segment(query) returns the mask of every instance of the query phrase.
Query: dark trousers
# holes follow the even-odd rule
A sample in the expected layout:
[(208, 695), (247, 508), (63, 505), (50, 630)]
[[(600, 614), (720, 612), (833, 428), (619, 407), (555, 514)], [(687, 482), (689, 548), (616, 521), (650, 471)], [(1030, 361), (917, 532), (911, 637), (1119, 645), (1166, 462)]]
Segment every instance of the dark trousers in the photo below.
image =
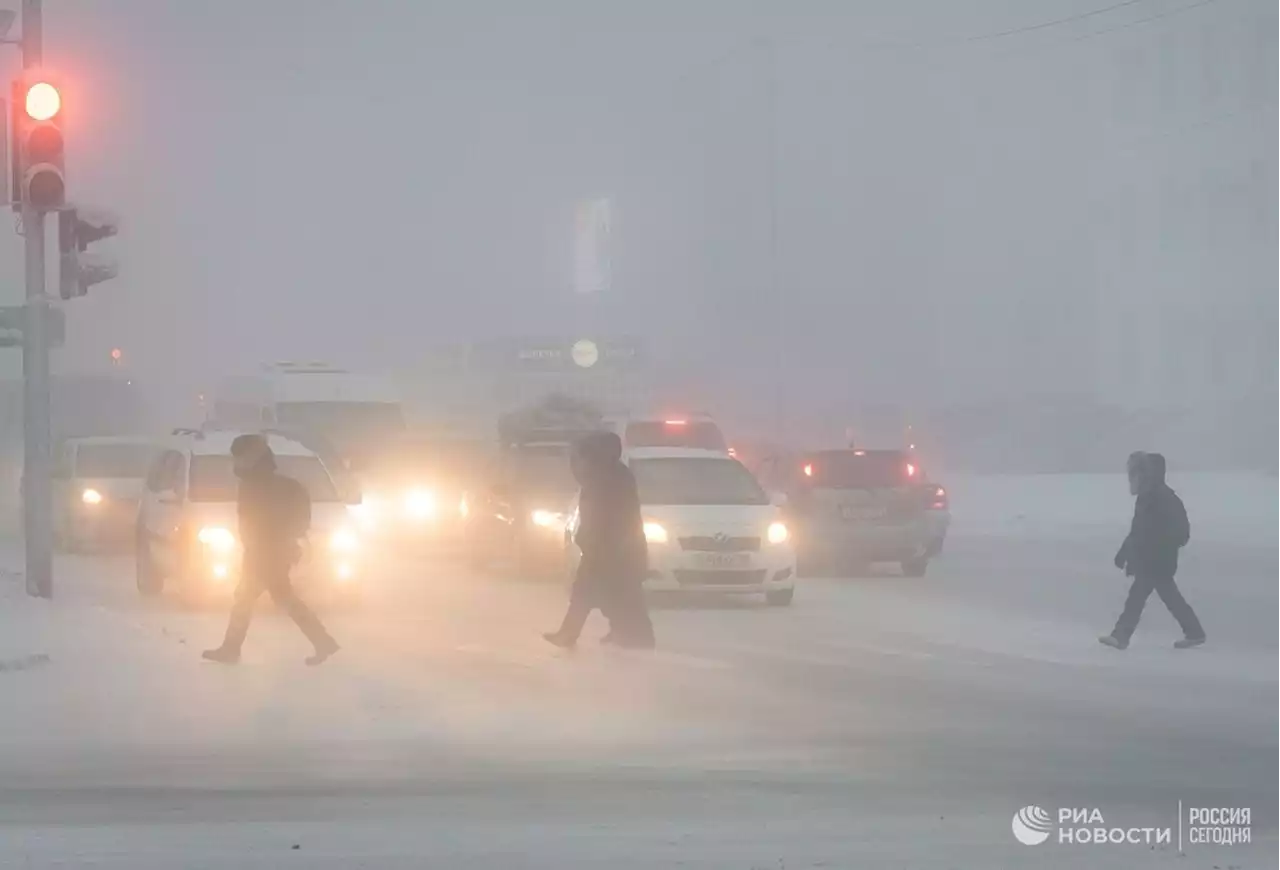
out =
[(1128, 641), (1137, 627), (1146, 602), (1152, 592), (1156, 592), (1179, 624), (1185, 636), (1189, 638), (1200, 638), (1204, 636), (1204, 631), (1195, 613), (1178, 588), (1173, 575), (1138, 574), (1134, 578), (1123, 610), (1111, 634), (1118, 639)]
[(591, 612), (598, 608), (610, 624), (610, 633), (619, 643), (650, 646), (654, 644), (654, 633), (641, 584), (596, 577), (583, 572), (580, 568), (572, 590), (570, 602), (559, 631), (561, 636), (573, 641), (577, 640)]
[(239, 651), (247, 635), (258, 598), (265, 592), (286, 612), (317, 650), (332, 648), (337, 644), (315, 614), (297, 594), (291, 584), (288, 565), (251, 566), (246, 563), (242, 578), (236, 590), (223, 648)]

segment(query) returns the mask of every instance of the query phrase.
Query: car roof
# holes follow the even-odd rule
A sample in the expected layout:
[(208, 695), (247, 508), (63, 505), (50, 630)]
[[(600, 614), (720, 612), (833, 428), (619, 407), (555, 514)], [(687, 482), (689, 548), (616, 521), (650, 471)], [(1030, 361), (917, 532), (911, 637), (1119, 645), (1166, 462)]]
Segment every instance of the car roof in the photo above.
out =
[(153, 436), (137, 435), (139, 436), (87, 436), (67, 438), (64, 443), (69, 445), (84, 446), (109, 445), (148, 446), (160, 448), (162, 440)]
[(264, 435), (258, 432), (219, 430), (196, 435), (187, 436), (179, 442), (191, 451), (193, 455), (229, 455), (232, 443), (238, 436), (246, 434), (256, 434), (266, 438), (271, 449), (277, 456), (296, 456), (311, 457), (317, 454), (296, 441), (274, 433)]
[(859, 448), (840, 448), (819, 450), (804, 454), (808, 456), (855, 455), (862, 456), (910, 456), (910, 450), (899, 448), (876, 449), (872, 448)]
[(693, 448), (673, 447), (656, 447), (652, 448), (638, 448), (630, 449), (625, 452), (625, 460), (672, 459), (712, 459), (737, 462), (738, 461), (723, 451)]

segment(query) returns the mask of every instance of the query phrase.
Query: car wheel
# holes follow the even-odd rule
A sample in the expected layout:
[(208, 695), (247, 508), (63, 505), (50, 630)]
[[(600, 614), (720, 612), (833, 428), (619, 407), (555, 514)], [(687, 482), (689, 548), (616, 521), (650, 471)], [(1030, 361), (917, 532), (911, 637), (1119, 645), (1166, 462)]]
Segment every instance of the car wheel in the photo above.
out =
[(789, 606), (792, 604), (794, 596), (794, 587), (783, 589), (770, 591), (766, 593), (766, 601), (769, 606), (780, 607)]
[(904, 576), (917, 578), (925, 576), (929, 561), (927, 557), (918, 557), (901, 561), (901, 569)]
[(154, 562), (149, 543), (142, 528), (140, 526), (136, 534), (135, 557), (135, 568), (137, 589), (142, 595), (151, 596), (160, 594), (163, 590), (164, 582)]

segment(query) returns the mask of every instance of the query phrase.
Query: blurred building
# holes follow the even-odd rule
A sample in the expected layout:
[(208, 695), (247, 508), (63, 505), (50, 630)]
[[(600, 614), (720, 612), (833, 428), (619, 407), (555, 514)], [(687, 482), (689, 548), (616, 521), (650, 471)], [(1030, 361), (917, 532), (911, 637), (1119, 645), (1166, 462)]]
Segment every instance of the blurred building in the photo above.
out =
[(1112, 78), (1118, 86), (1110, 94), (1123, 136), (1101, 152), (1095, 180), (1096, 330), (1099, 337), (1095, 369), (1096, 392), (1108, 400), (1141, 407), (1209, 407), (1223, 403), (1255, 403), (1276, 415), (1277, 256), (1276, 5), (1258, 3), (1209, 11), (1176, 27), (1159, 28), (1115, 55)]

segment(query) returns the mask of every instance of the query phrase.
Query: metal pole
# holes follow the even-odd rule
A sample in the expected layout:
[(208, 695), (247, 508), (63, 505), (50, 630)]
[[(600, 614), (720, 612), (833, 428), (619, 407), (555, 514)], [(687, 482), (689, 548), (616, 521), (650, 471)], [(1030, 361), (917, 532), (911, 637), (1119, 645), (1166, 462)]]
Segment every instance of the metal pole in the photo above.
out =
[[(52, 546), (52, 513), (50, 451), (50, 413), (49, 409), (50, 365), (46, 329), (47, 301), (45, 297), (45, 215), (25, 205), (22, 212), (25, 243), (25, 311), (22, 352), (24, 383), (24, 483), (23, 492), (26, 589), (30, 596), (53, 598)], [(37, 67), (42, 63), (42, 0), (24, 0), (22, 22), (23, 65), (25, 69)]]

